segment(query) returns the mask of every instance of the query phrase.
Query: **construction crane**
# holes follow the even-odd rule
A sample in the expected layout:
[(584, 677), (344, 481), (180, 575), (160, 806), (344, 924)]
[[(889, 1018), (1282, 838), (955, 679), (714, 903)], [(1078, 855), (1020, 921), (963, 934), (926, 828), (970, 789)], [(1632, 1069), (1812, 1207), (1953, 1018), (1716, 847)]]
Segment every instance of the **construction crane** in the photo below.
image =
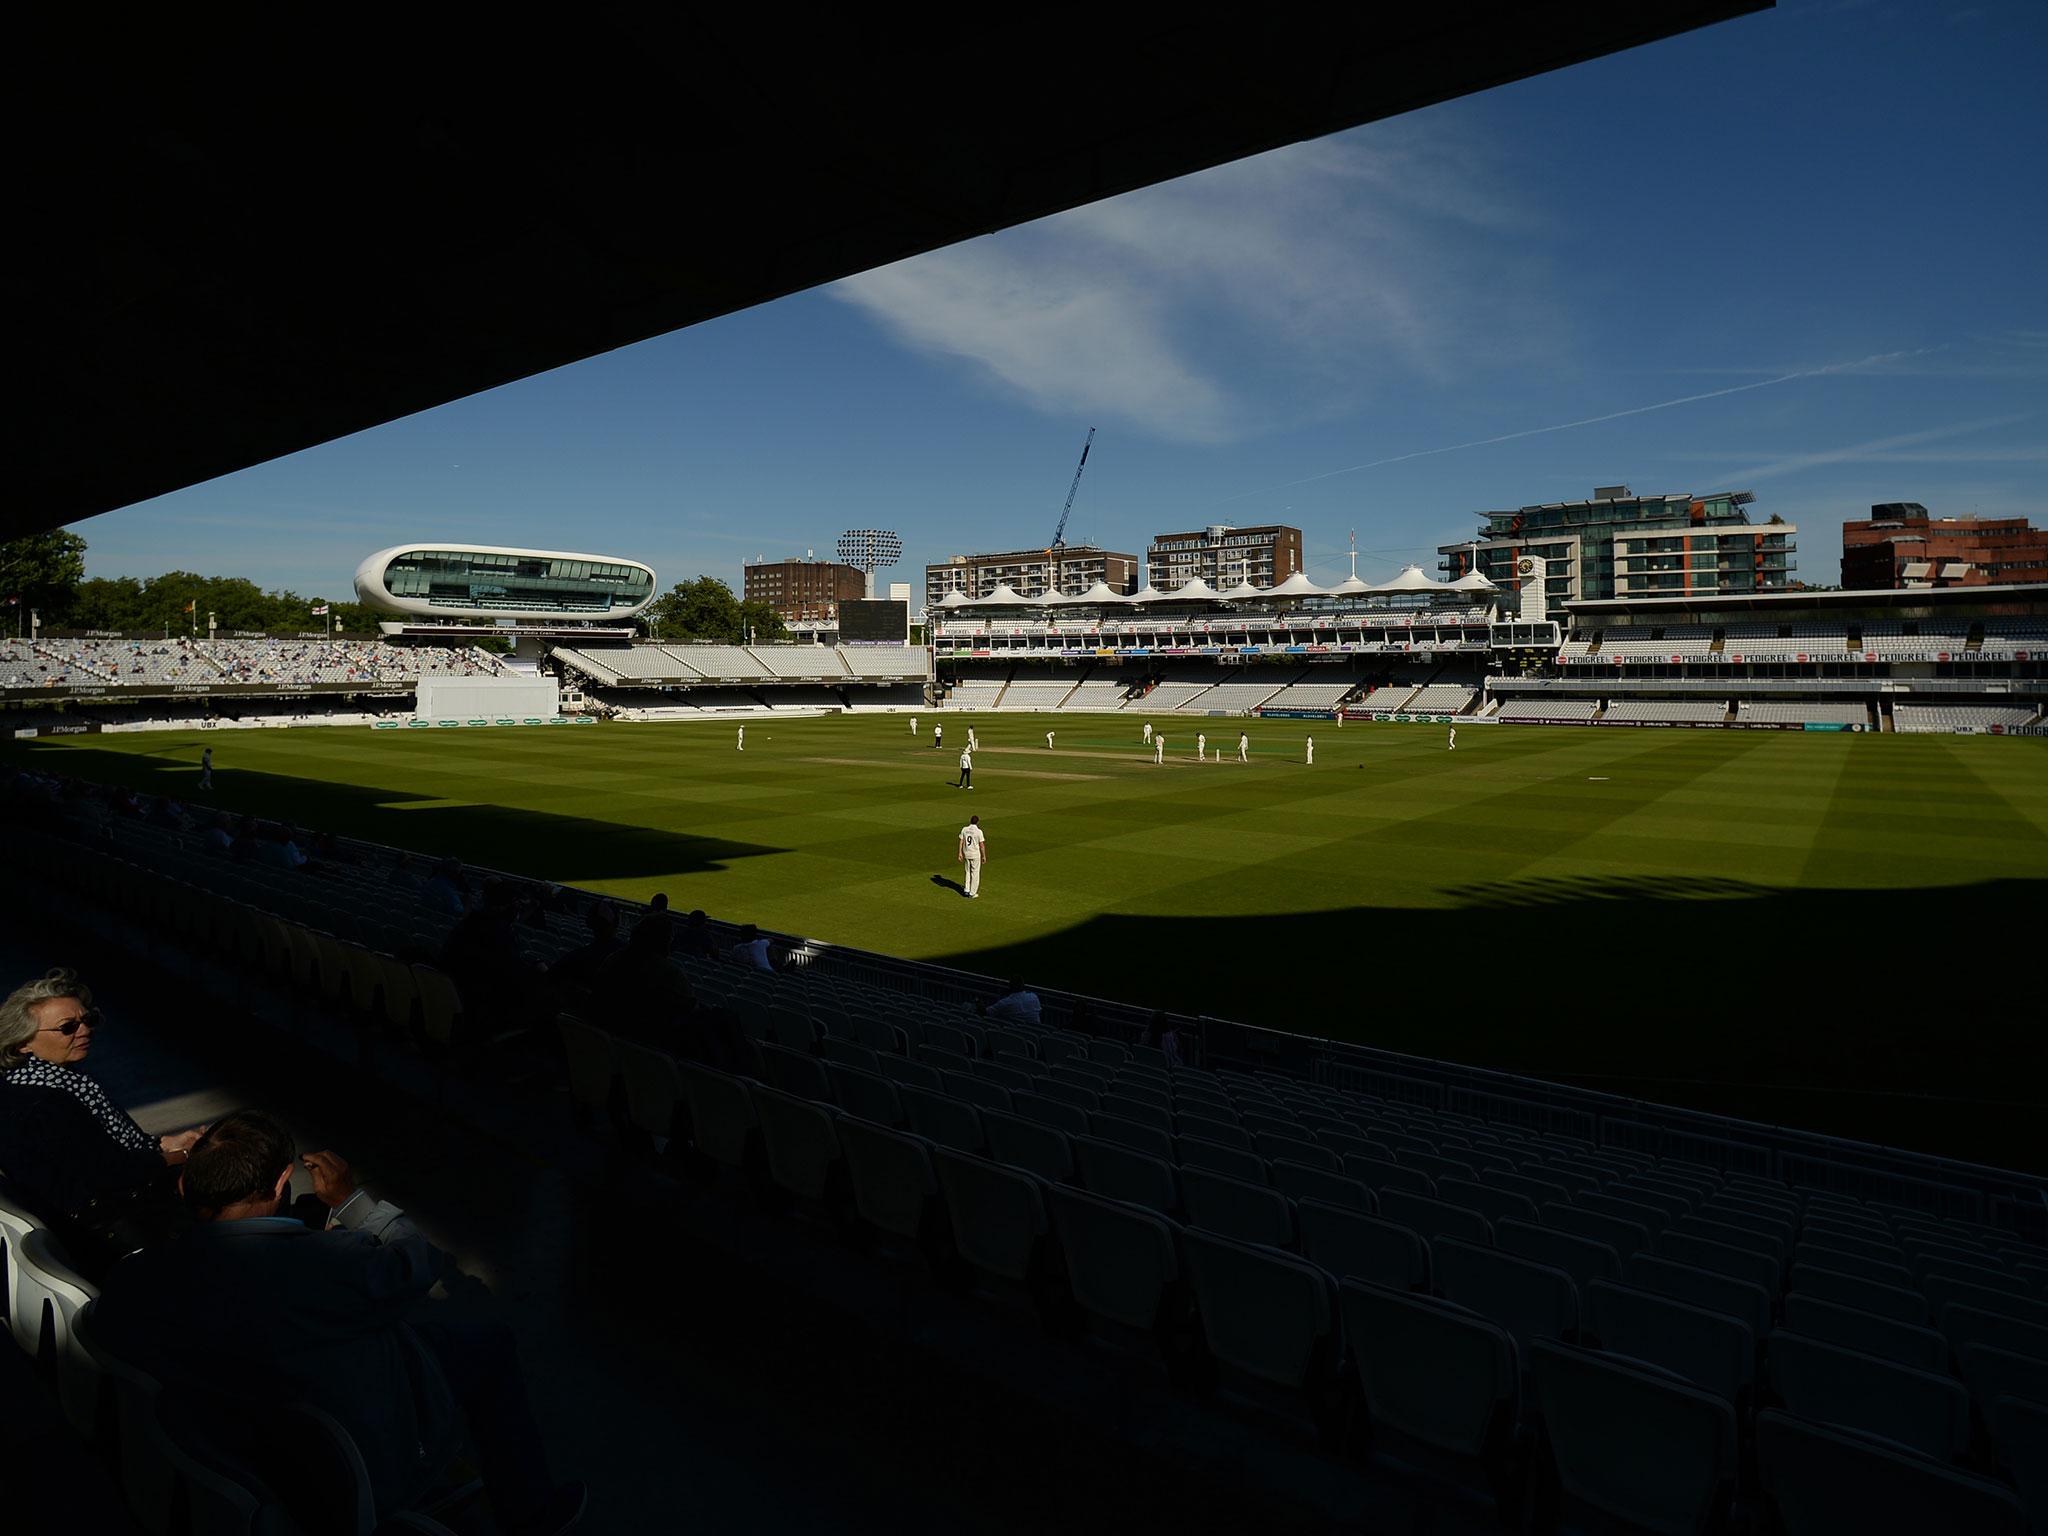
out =
[(1048, 553), (1065, 548), (1064, 534), (1096, 430), (1092, 425), (1088, 432), (1080, 458)]

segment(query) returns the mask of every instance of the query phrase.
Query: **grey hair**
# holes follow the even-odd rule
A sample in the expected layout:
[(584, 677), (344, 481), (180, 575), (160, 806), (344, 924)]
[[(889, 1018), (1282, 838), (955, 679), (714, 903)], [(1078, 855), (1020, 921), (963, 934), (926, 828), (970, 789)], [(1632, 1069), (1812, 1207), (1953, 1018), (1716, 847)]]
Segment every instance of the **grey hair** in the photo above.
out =
[(34, 1011), (38, 1004), (55, 999), (73, 998), (90, 1007), (92, 993), (72, 970), (56, 967), (40, 978), (17, 987), (0, 1005), (0, 1075), (8, 1074), (27, 1063), (25, 1047), (38, 1031)]

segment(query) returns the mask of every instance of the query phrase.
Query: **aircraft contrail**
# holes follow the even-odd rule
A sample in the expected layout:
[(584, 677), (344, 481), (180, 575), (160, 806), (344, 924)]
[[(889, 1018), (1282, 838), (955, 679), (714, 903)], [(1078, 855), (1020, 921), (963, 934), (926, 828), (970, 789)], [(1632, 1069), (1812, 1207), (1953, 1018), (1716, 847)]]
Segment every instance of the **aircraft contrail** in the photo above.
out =
[(1822, 376), (1944, 350), (1939, 346), (1873, 355), (1863, 359), (1792, 372), (1775, 377), (1553, 425), (1521, 430), (1496, 436), (1396, 455), (1222, 498), (1217, 505), (1397, 463), (1578, 428), (1810, 378)]

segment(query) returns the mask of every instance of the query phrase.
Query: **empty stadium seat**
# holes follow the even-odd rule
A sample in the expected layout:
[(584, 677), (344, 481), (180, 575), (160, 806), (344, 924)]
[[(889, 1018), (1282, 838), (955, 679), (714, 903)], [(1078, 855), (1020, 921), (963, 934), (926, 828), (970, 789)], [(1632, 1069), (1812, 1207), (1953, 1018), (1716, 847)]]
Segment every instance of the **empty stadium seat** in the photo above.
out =
[(995, 1161), (1027, 1170), (1048, 1182), (1066, 1182), (1075, 1176), (1073, 1150), (1066, 1132), (1023, 1117), (994, 1110), (983, 1110), (980, 1117), (989, 1155)]
[(933, 1146), (930, 1154), (960, 1258), (983, 1271), (1023, 1284), (1036, 1278), (1040, 1255), (1051, 1228), (1041, 1180), (1026, 1172), (941, 1146)]
[(775, 1184), (801, 1198), (822, 1203), (832, 1194), (835, 1173), (842, 1161), (836, 1129), (838, 1110), (763, 1085), (751, 1090), (752, 1103), (761, 1130), (769, 1173)]
[(1562, 1204), (1553, 1202), (1542, 1207), (1541, 1218), (1544, 1225), (1601, 1243), (1613, 1249), (1625, 1262), (1639, 1250), (1649, 1246), (1650, 1232), (1640, 1223), (1597, 1211), (1581, 1208), (1576, 1204)]
[(983, 1150), (985, 1142), (977, 1108), (939, 1093), (899, 1084), (897, 1091), (910, 1131), (939, 1145), (977, 1153)]
[(1588, 1287), (1585, 1297), (1586, 1330), (1597, 1349), (1649, 1362), (1739, 1406), (1746, 1406), (1755, 1375), (1757, 1341), (1746, 1322), (1650, 1291), (1602, 1280)]
[(97, 1288), (72, 1269), (60, 1246), (48, 1231), (37, 1227), (23, 1234), (17, 1245), (10, 1243), (10, 1266), (14, 1277), (8, 1317), (18, 1344), (52, 1374), (66, 1418), (81, 1435), (91, 1435), (96, 1427), (98, 1378), (72, 1343), (73, 1322), (98, 1293)]
[(699, 1152), (723, 1165), (736, 1169), (744, 1167), (747, 1153), (758, 1130), (748, 1081), (696, 1063), (677, 1063), (690, 1111), (693, 1143)]
[(1377, 1210), (1377, 1203), (1372, 1193), (1363, 1183), (1322, 1167), (1304, 1165), (1284, 1158), (1274, 1160), (1269, 1166), (1269, 1178), (1274, 1187), (1297, 1199), (1312, 1198), (1332, 1204), (1348, 1206), (1369, 1213)]
[(1289, 1200), (1281, 1191), (1202, 1168), (1183, 1165), (1178, 1172), (1183, 1207), (1190, 1227), (1241, 1241), (1279, 1248), (1294, 1247), (1294, 1219)]
[(1428, 1240), (1449, 1236), (1491, 1247), (1493, 1239), (1490, 1225), (1481, 1213), (1406, 1191), (1389, 1189), (1379, 1193), (1380, 1211), (1386, 1219), (1408, 1225)]
[(1789, 1412), (1815, 1422), (1831, 1424), (1875, 1435), (1946, 1463), (1958, 1459), (1969, 1433), (1968, 1395), (1960, 1384), (1953, 1380), (1781, 1330), (1767, 1340), (1767, 1359), (1773, 1388)]
[(845, 1162), (857, 1214), (874, 1228), (914, 1242), (925, 1234), (928, 1214), (939, 1191), (928, 1144), (924, 1139), (850, 1116), (838, 1116), (834, 1129)]
[(615, 1038), (612, 1043), (615, 1050), (618, 1074), (623, 1083), (628, 1121), (651, 1139), (664, 1140), (674, 1135), (677, 1104), (686, 1100), (686, 1089), (675, 1061), (664, 1053), (626, 1038)]
[(1421, 1170), (1378, 1158), (1350, 1156), (1343, 1160), (1344, 1172), (1381, 1196), (1390, 1190), (1401, 1190), (1425, 1196), (1434, 1196), (1434, 1182)]
[(1788, 1290), (1849, 1306), (1917, 1326), (1924, 1326), (1931, 1315), (1926, 1298), (1916, 1291), (1805, 1264), (1794, 1264), (1787, 1280)]
[(1172, 1165), (1160, 1158), (1100, 1138), (1078, 1136), (1071, 1139), (1081, 1180), (1086, 1189), (1107, 1199), (1129, 1202), (1166, 1214), (1178, 1208), (1179, 1199)]
[(1530, 1347), (1530, 1367), (1559, 1483), (1567, 1499), (1634, 1529), (1664, 1533), (1695, 1533), (1707, 1530), (1731, 1504), (1739, 1466), (1735, 1411), (1725, 1399), (1676, 1380), (1649, 1365), (1540, 1339)]
[(1074, 1299), (1091, 1314), (1130, 1329), (1150, 1332), (1162, 1324), (1171, 1289), (1179, 1283), (1178, 1226), (1156, 1211), (1078, 1190), (1053, 1185), (1046, 1189), (1047, 1204), (1064, 1254)]
[(1795, 1333), (1938, 1374), (1946, 1369), (1950, 1350), (1941, 1333), (1796, 1291), (1784, 1298), (1785, 1327)]
[(898, 1129), (904, 1124), (904, 1113), (896, 1085), (885, 1077), (828, 1059), (824, 1064), (832, 1100), (846, 1113), (876, 1124)]
[(1012, 1092), (1011, 1111), (1016, 1115), (1073, 1134), (1088, 1134), (1091, 1128), (1089, 1111), (1085, 1107), (1034, 1092)]
[(1494, 1225), (1495, 1243), (1501, 1250), (1565, 1271), (1582, 1291), (1594, 1279), (1618, 1280), (1621, 1275), (1621, 1259), (1609, 1245), (1548, 1227), (1506, 1218)]
[(1937, 1326), (1958, 1356), (1971, 1344), (1981, 1344), (2038, 1359), (2048, 1360), (2048, 1329), (1998, 1312), (1989, 1312), (1973, 1307), (1952, 1303), (1942, 1308), (1937, 1320)]
[(1530, 1341), (1539, 1338), (1569, 1340), (1577, 1337), (1580, 1324), (1580, 1305), (1576, 1287), (1566, 1272), (1509, 1253), (1449, 1237), (1440, 1237), (1430, 1243), (1435, 1287), (1445, 1298), (1503, 1327), (1525, 1355)]
[(1733, 1317), (1744, 1323), (1759, 1340), (1769, 1332), (1773, 1313), (1773, 1297), (1761, 1287), (1752, 1282), (1647, 1253), (1638, 1253), (1625, 1262), (1625, 1277), (1631, 1285)]
[(1761, 1486), (1778, 1528), (1788, 1536), (1832, 1536), (1841, 1532), (1969, 1532), (1973, 1536), (2022, 1536), (2025, 1527), (2020, 1505), (2010, 1492), (1993, 1483), (1872, 1437), (1811, 1422), (1773, 1409), (1756, 1415), (1756, 1450)]
[(1256, 1153), (1207, 1140), (1201, 1137), (1183, 1134), (1175, 1140), (1175, 1157), (1180, 1166), (1205, 1168), (1251, 1182), (1265, 1183), (1267, 1165)]
[(1433, 1450), (1496, 1468), (1503, 1467), (1510, 1453), (1518, 1405), (1519, 1381), (1514, 1343), (1505, 1330), (1465, 1310), (1441, 1301), (1347, 1278), (1339, 1286), (1339, 1310), (1372, 1428), (1390, 1430)]
[(1300, 1233), (1299, 1246), (1304, 1255), (1333, 1275), (1404, 1291), (1426, 1289), (1431, 1282), (1430, 1247), (1414, 1229), (1343, 1206), (1305, 1198), (1297, 1204), (1295, 1214)]
[(1182, 1250), (1204, 1336), (1216, 1360), (1265, 1381), (1300, 1392), (1326, 1384), (1336, 1356), (1335, 1282), (1313, 1263), (1273, 1248), (1244, 1243), (1213, 1233), (1192, 1229), (1181, 1236)]

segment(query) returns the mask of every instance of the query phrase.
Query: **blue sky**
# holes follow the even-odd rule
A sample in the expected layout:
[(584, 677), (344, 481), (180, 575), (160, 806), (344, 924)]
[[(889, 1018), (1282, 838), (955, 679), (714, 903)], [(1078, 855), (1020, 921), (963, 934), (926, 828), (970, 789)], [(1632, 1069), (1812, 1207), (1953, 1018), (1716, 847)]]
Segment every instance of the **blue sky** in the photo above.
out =
[(1336, 578), (1355, 528), (1362, 575), (1382, 578), (1473, 530), (1477, 510), (1583, 496), (1610, 482), (1644, 491), (1756, 490), (1755, 509), (1799, 523), (1802, 575), (1836, 581), (1840, 522), (1879, 500), (1919, 500), (1939, 514), (2048, 516), (2048, 108), (2048, 5), (1792, 1), (1766, 13), (1101, 203), (660, 338), (82, 523), (94, 576), (197, 569), (338, 597), (362, 554), (399, 541), (446, 539), (591, 549), (649, 560), (668, 582), (710, 572), (738, 585), (742, 560), (828, 551), (842, 527), (895, 527), (907, 546), (896, 580), (956, 551), (1040, 545), (1050, 537), (1086, 428), (1101, 428), (1067, 536), (1140, 552), (1153, 533), (1214, 521), (1295, 523), (1305, 530), (1311, 575)]

